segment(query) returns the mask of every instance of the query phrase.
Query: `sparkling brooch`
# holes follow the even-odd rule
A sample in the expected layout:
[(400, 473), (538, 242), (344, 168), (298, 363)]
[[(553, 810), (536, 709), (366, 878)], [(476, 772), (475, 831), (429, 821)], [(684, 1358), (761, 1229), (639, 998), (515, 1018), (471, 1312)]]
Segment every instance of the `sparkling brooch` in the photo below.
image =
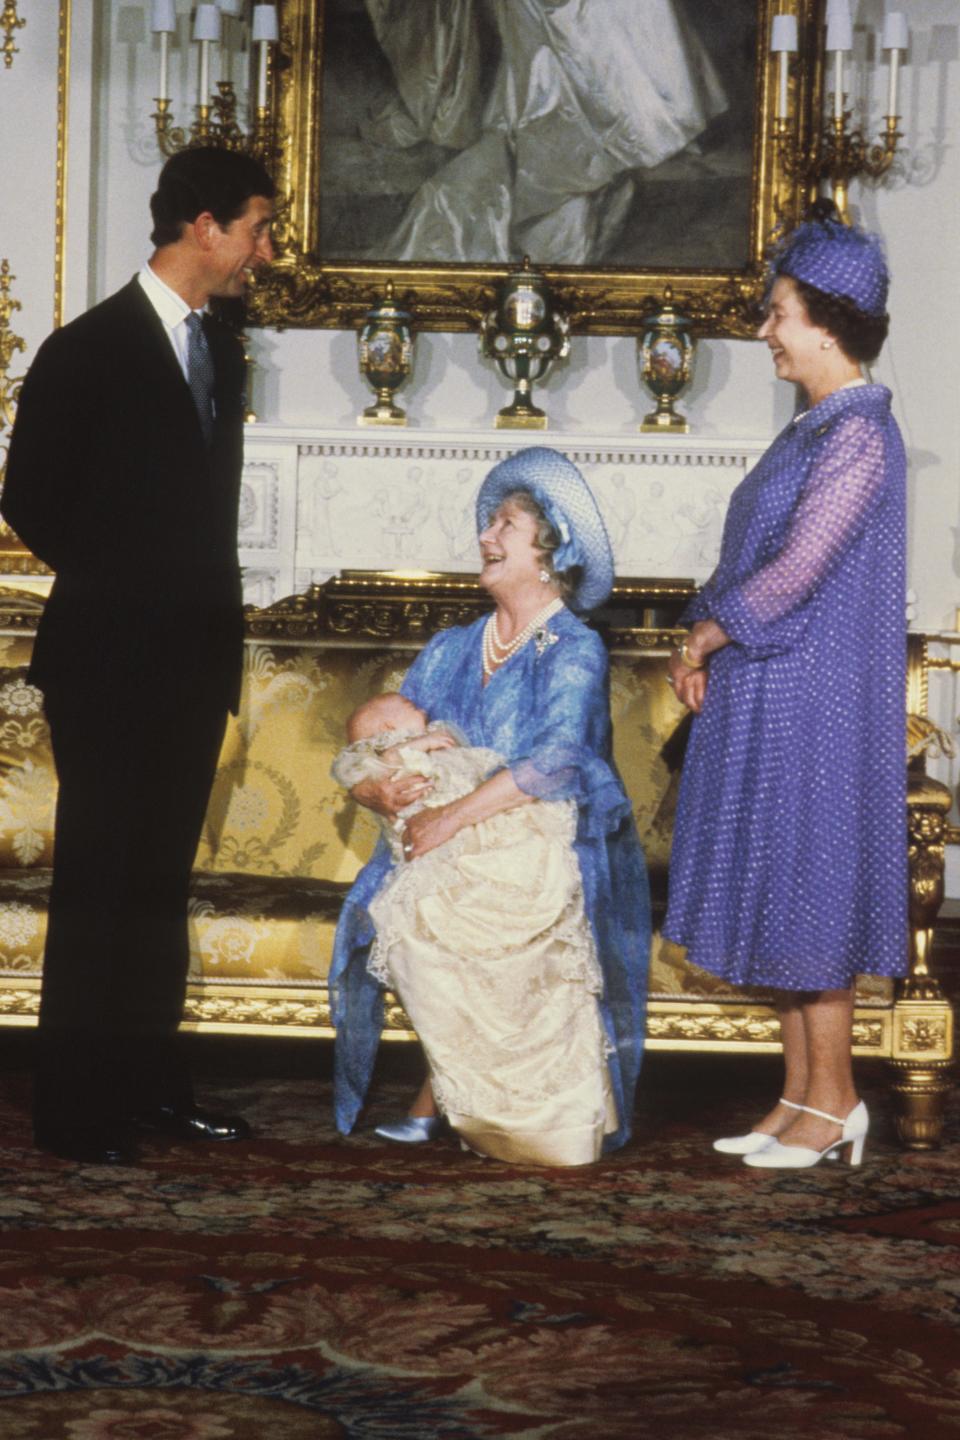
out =
[(557, 643), (560, 637), (553, 633), (544, 626), (535, 632), (534, 638), (537, 657), (540, 658), (545, 652), (549, 646)]

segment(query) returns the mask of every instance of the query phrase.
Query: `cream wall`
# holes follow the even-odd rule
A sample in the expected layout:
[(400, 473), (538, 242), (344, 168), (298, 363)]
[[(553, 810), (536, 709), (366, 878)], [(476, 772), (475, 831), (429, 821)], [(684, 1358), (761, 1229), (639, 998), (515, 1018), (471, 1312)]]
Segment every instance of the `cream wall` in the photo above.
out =
[[(895, 176), (878, 189), (853, 187), (853, 203), (867, 224), (885, 235), (893, 272), (892, 335), (875, 375), (892, 389), (910, 456), (910, 580), (913, 625), (930, 630), (952, 627), (960, 595), (960, 410), (955, 357), (960, 329), (960, 21), (957, 0), (909, 0), (912, 46), (904, 74), (904, 113), (909, 149)], [(160, 161), (149, 120), (156, 75), (155, 43), (147, 33), (150, 0), (73, 0), (64, 307), (67, 319), (122, 284), (147, 254), (147, 202)], [(13, 326), (32, 352), (52, 323), (54, 308), (54, 231), (57, 146), (57, 6), (51, 1), (19, 0), (25, 26), (15, 37), (19, 50), (9, 70), (0, 65), (0, 164), (3, 172), (0, 249), (14, 273), (13, 292), (24, 306)], [(262, 421), (350, 426), (368, 394), (358, 378), (353, 335), (325, 331), (254, 334), (255, 404)], [(750, 342), (702, 343), (695, 382), (683, 404), (698, 432), (709, 436), (768, 437), (787, 420), (794, 401), (789, 389), (774, 382), (765, 348)], [(633, 432), (641, 403), (631, 338), (576, 338), (570, 359), (541, 390), (557, 436), (584, 430), (625, 436)], [(424, 426), (470, 428), (488, 425), (506, 396), (502, 382), (478, 355), (474, 336), (425, 334), (418, 341), (417, 373), (403, 396), (412, 417)], [(883, 0), (859, 0), (855, 7), (861, 50), (880, 21)], [(960, 707), (954, 682), (938, 680), (936, 709), (947, 723)], [(182, 14), (180, 43), (173, 56), (174, 85), (187, 68), (186, 16)], [(960, 873), (950, 887), (960, 894)]]

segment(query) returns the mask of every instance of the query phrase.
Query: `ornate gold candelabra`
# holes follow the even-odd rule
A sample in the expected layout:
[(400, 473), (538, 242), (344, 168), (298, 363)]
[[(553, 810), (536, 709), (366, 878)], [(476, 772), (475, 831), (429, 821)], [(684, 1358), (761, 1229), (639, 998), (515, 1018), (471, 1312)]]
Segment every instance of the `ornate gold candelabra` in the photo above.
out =
[(887, 115), (884, 120), (885, 132), (872, 142), (859, 128), (849, 128), (853, 113), (845, 109), (842, 114), (827, 121), (805, 147), (792, 131), (792, 121), (786, 117), (775, 120), (775, 134), (779, 163), (790, 179), (798, 181), (814, 195), (825, 181), (829, 182), (833, 199), (842, 217), (848, 221), (848, 194), (850, 181), (862, 175), (877, 180), (890, 169), (903, 135), (898, 129), (899, 115)]
[(195, 106), (195, 120), (189, 130), (174, 125), (170, 98), (155, 99), (156, 109), (153, 115), (158, 144), (163, 154), (168, 157), (186, 148), (211, 145), (253, 154), (267, 162), (273, 157), (275, 149), (275, 131), (269, 106), (256, 106), (253, 131), (249, 134), (243, 131), (237, 121), (237, 96), (232, 81), (219, 81), (211, 103), (202, 103)]
[[(844, 71), (854, 47), (854, 31), (850, 0), (827, 0), (822, 71), (832, 65), (832, 88), (828, 115), (812, 121), (808, 138), (800, 119), (799, 80), (795, 59), (802, 52), (798, 17), (789, 10), (782, 10), (771, 18), (770, 41), (771, 60), (776, 67), (774, 138), (780, 168), (792, 181), (800, 183), (814, 199), (825, 181), (829, 181), (834, 201), (843, 219), (849, 221), (847, 210), (848, 187), (853, 178), (864, 176), (877, 180), (890, 170), (902, 135), (898, 128), (898, 93), (900, 64), (909, 47), (909, 31), (904, 11), (887, 10), (877, 48), (888, 56), (887, 111), (880, 136), (874, 141), (852, 124), (853, 111), (847, 108)], [(808, 45), (813, 43), (813, 33), (808, 31)]]
[(192, 36), (199, 53), (198, 91), (193, 124), (189, 127), (175, 125), (168, 86), (171, 37), (177, 33), (178, 21), (175, 0), (152, 0), (152, 32), (159, 40), (159, 83), (153, 118), (159, 149), (168, 157), (186, 148), (213, 146), (253, 154), (269, 166), (275, 155), (277, 138), (269, 101), (273, 82), (271, 52), (279, 41), (279, 24), (276, 4), (261, 0), (254, 5), (250, 30), (250, 58), (255, 50), (259, 53), (250, 75), (250, 107), (253, 118), (252, 130), (246, 134), (238, 122), (238, 96), (228, 69), (227, 78), (218, 79), (211, 93), (211, 60), (218, 53), (223, 54), (224, 25), (228, 20), (233, 29), (226, 32), (233, 51), (245, 26), (240, 0), (219, 0), (219, 4), (203, 3), (195, 5)]

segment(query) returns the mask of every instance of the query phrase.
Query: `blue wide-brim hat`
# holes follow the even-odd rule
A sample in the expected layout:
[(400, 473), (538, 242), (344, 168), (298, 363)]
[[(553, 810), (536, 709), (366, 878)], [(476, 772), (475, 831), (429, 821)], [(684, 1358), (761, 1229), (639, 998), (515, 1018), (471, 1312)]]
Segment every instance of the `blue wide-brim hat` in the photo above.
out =
[(786, 236), (770, 260), (770, 286), (778, 275), (785, 275), (801, 281), (826, 294), (847, 299), (865, 315), (877, 318), (885, 315), (889, 285), (889, 273), (879, 237), (856, 226), (844, 224), (841, 220), (827, 217), (804, 222)]
[(609, 596), (614, 580), (614, 560), (608, 535), (594, 496), (579, 469), (564, 455), (550, 447), (534, 446), (520, 450), (495, 466), (486, 477), (477, 496), (476, 511), (478, 533), (485, 529), (504, 498), (513, 491), (528, 491), (539, 504), (560, 536), (561, 544), (553, 556), (554, 568), (559, 574), (575, 565), (581, 566), (582, 576), (570, 600), (572, 608), (587, 611), (599, 605)]

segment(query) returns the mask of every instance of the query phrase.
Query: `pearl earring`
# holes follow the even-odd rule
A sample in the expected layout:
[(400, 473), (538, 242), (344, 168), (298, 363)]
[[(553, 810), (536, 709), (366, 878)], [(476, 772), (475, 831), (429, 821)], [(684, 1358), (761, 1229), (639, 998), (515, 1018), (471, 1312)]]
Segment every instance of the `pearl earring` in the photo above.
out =
[(550, 583), (552, 577), (546, 569), (542, 567), (539, 572), (539, 583), (546, 584)]
[(833, 340), (825, 340), (821, 342), (821, 350), (827, 350), (833, 348), (834, 342)]

